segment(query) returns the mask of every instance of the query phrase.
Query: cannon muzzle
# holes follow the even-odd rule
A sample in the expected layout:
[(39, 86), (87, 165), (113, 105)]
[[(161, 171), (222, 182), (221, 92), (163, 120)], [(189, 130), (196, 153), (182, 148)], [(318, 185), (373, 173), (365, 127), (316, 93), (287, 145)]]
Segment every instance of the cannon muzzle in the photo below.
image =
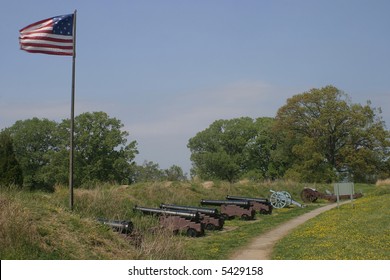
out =
[(107, 225), (116, 231), (125, 234), (129, 234), (132, 232), (133, 228), (133, 224), (131, 221), (121, 220), (122, 221), (116, 220), (111, 220), (100, 218), (96, 219), (101, 223)]

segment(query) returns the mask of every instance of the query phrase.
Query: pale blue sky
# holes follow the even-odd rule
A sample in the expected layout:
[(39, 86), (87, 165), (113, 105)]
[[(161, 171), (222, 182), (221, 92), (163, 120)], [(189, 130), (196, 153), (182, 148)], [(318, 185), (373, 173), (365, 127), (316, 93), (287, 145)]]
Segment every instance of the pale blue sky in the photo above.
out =
[(353, 103), (363, 103), (371, 99), (373, 107), (382, 107), (382, 116), (390, 128), (390, 1), (329, 0), (319, 1), (244, 0), (240, 1), (203, 0), (149, 1), (94, 1), (14, 0), (1, 3), (0, 14), (3, 22), (0, 26), (1, 50), (0, 75), (0, 129), (12, 125), (15, 121), (35, 117), (59, 121), (70, 116), (71, 57), (66, 57), (32, 54), (19, 50), (18, 31), (30, 23), (53, 16), (72, 13), (77, 8), (76, 115), (88, 111), (103, 111), (121, 120), (130, 135), (129, 140), (137, 140), (140, 153), (136, 159), (139, 164), (147, 160), (156, 162), (164, 169), (176, 163), (188, 173), (190, 166), (188, 140), (216, 120), (247, 116), (254, 118), (266, 116), (274, 117), (278, 108), (285, 104), (287, 98), (315, 87), (317, 88), (332, 84), (350, 95)]

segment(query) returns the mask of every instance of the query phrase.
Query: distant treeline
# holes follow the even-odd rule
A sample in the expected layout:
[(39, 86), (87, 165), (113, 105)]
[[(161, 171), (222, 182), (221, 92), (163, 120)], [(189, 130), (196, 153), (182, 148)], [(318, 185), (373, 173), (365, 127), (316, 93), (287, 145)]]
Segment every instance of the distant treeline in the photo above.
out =
[(320, 89), (314, 89), (294, 96), (288, 99), (285, 105), (278, 110), (275, 118), (259, 118), (254, 120), (250, 118), (240, 118), (229, 120), (218, 120), (189, 140), (188, 146), (191, 151), (191, 159), (193, 163), (192, 173), (204, 178), (217, 178), (233, 181), (243, 177), (255, 179), (271, 179), (286, 178), (304, 182), (330, 182), (338, 180), (349, 180), (357, 182), (374, 181), (378, 178), (385, 178), (390, 176), (390, 135), (380, 115), (380, 109), (372, 108), (369, 100), (366, 105), (352, 104), (349, 96), (331, 85)]
[[(123, 125), (119, 119), (109, 117), (105, 112), (95, 112), (91, 113), (83, 113), (75, 118), (75, 129), (74, 178), (75, 186), (92, 187), (97, 183), (108, 182), (123, 184), (130, 184), (136, 182), (154, 180), (182, 180), (186, 177), (181, 168), (175, 165), (165, 170), (159, 168), (158, 164), (151, 162), (146, 162), (142, 165), (137, 165), (133, 159), (138, 153), (136, 140), (128, 143), (128, 132), (122, 130)], [(1, 186), (13, 185), (22, 186), (29, 189), (42, 189), (51, 190), (55, 184), (67, 184), (69, 176), (69, 164), (70, 120), (66, 119), (59, 123), (45, 119), (32, 118), (27, 120), (19, 121), (0, 132), (0, 165), (1, 169), (0, 182)]]
[[(390, 177), (390, 134), (381, 117), (381, 110), (372, 107), (369, 101), (364, 105), (352, 103), (348, 95), (331, 85), (292, 96), (278, 111), (275, 118), (263, 117), (255, 119), (245, 117), (226, 120), (216, 120), (207, 128), (189, 139), (188, 146), (191, 152), (192, 169), (191, 176), (207, 180), (215, 179), (233, 182), (242, 178), (254, 180), (273, 180), (283, 178), (306, 182), (330, 182), (338, 180), (351, 180), (357, 182), (370, 182), (380, 178)], [(101, 182), (115, 182), (121, 184), (129, 184), (142, 181), (175, 180), (185, 180), (187, 177), (179, 166), (174, 165), (166, 170), (160, 169), (157, 163), (145, 161), (143, 165), (137, 165), (134, 160), (138, 153), (136, 140), (128, 143), (129, 132), (123, 131), (123, 125), (120, 120), (110, 117), (104, 112), (82, 113), (75, 118), (75, 172), (74, 176), (75, 186), (89, 187)], [(32, 189), (50, 189), (56, 184), (67, 184), (68, 180), (70, 120), (66, 119), (59, 123), (45, 119), (32, 118), (27, 120), (18, 121), (10, 127), (2, 130), (0, 134), (0, 185), (17, 185)]]

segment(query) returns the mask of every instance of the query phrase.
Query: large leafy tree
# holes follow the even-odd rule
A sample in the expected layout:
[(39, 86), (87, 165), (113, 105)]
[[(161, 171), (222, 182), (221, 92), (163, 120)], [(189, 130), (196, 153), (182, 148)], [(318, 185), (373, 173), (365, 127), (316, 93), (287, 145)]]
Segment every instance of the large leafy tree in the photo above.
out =
[(58, 151), (58, 147), (61, 140), (57, 136), (56, 132), (57, 128), (57, 123), (46, 119), (33, 118), (28, 120), (18, 121), (12, 126), (5, 130), (12, 138), (14, 143), (16, 158), (18, 161), (23, 172), (24, 186), (33, 189), (51, 189), (52, 182), (48, 178), (46, 175), (45, 168), (50, 162), (50, 153), (53, 152)]
[[(128, 132), (122, 130), (123, 125), (119, 119), (109, 117), (105, 112), (94, 112), (92, 113), (83, 113), (75, 118), (75, 162), (74, 166), (75, 176), (75, 185), (78, 186), (92, 182), (109, 182), (128, 183), (133, 172), (134, 158), (138, 152), (136, 148), (136, 141), (127, 143)], [(16, 158), (19, 162), (23, 171), (24, 185), (34, 189), (52, 189), (55, 183), (67, 184), (69, 176), (69, 150), (70, 120), (63, 120), (60, 124), (44, 119), (34, 118), (22, 121), (18, 121), (12, 126), (6, 129), (14, 141)]]
[[(84, 184), (96, 181), (128, 183), (130, 179), (135, 156), (138, 152), (136, 148), (136, 141), (127, 142), (128, 132), (123, 130), (123, 125), (120, 120), (110, 117), (104, 112), (87, 112), (76, 117), (74, 129), (75, 133), (75, 178), (76, 184)], [(61, 124), (61, 133), (63, 139), (68, 139), (70, 120), (64, 120)], [(65, 145), (68, 146), (68, 140)]]
[(329, 181), (340, 179), (340, 174), (348, 174), (353, 177), (355, 181), (363, 181), (376, 176), (383, 165), (388, 156), (389, 138), (389, 133), (386, 129), (380, 115), (380, 110), (371, 107), (369, 102), (365, 105), (353, 104), (348, 95), (333, 86), (327, 86), (319, 89), (314, 89), (294, 96), (288, 99), (286, 104), (278, 110), (274, 127), (278, 143), (278, 147), (273, 156), (273, 160), (284, 167), (285, 176), (304, 181)]
[(10, 133), (2, 132), (0, 134), (0, 187), (8, 186), (11, 185), (22, 186), (23, 182), (23, 177), (22, 170), (16, 157), (14, 150), (12, 138), (9, 134)]
[(272, 162), (271, 154), (275, 147), (275, 142), (272, 133), (272, 127), (274, 120), (273, 118), (264, 117), (258, 118), (252, 122), (256, 132), (254, 136), (248, 140), (243, 151), (245, 162), (242, 176), (249, 178), (256, 179), (274, 179), (279, 175), (278, 166)]
[(227, 180), (231, 182), (245, 175), (258, 178), (267, 176), (268, 172), (271, 144), (267, 132), (273, 119), (267, 118), (261, 118), (254, 120), (248, 117), (244, 117), (228, 120), (218, 120), (213, 123), (206, 129), (196, 134), (197, 135), (189, 140), (188, 146), (191, 152), (191, 159), (193, 166), (192, 173), (204, 179), (218, 179)]

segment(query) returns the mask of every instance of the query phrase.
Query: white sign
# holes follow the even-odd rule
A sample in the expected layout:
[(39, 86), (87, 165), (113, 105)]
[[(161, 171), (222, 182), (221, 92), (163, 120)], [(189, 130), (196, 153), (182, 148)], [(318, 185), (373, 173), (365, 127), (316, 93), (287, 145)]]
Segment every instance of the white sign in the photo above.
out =
[(335, 183), (334, 186), (334, 194), (335, 194), (337, 198), (337, 202), (339, 205), (340, 196), (344, 195), (349, 195), (352, 203), (352, 201), (354, 193), (354, 183), (350, 182), (346, 183)]

